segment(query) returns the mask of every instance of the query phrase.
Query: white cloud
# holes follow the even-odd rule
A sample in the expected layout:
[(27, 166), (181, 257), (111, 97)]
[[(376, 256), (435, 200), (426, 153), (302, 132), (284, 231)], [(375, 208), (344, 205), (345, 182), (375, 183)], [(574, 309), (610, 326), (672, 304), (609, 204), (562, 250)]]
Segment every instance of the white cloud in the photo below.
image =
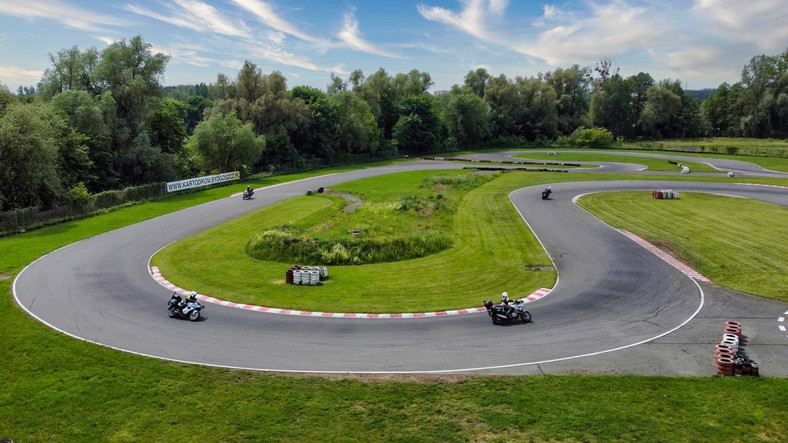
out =
[(590, 12), (577, 20), (573, 14), (553, 16), (561, 23), (541, 33), (537, 40), (519, 44), (515, 49), (524, 54), (541, 59), (554, 66), (566, 63), (580, 63), (621, 54), (631, 50), (644, 49), (660, 39), (666, 29), (660, 26), (656, 16), (644, 7), (633, 7), (624, 1), (615, 0), (605, 5), (592, 5)]
[(278, 48), (256, 45), (248, 49), (248, 53), (254, 57), (258, 57), (269, 61), (287, 66), (296, 67), (312, 71), (329, 72), (334, 72), (340, 74), (349, 74), (340, 65), (333, 67), (321, 66), (314, 63), (308, 58), (285, 51)]
[(788, 3), (784, 0), (763, 0), (751, 1), (744, 5), (738, 0), (695, 0), (694, 10), (700, 14), (711, 18), (715, 24), (723, 27), (732, 32), (736, 39), (748, 41), (769, 54), (781, 52), (788, 46)]
[(272, 7), (269, 3), (257, 0), (230, 0), (240, 7), (255, 15), (260, 22), (276, 30), (305, 41), (322, 44), (326, 44), (323, 40), (319, 38), (311, 36), (302, 32), (296, 27), (280, 17), (274, 11)]
[(25, 86), (36, 85), (41, 79), (44, 73), (42, 70), (28, 70), (14, 66), (4, 65), (0, 65), (0, 84), (3, 84), (8, 87), (10, 91), (15, 92), (19, 86)]
[(211, 5), (196, 0), (174, 0), (176, 6), (168, 3), (167, 7), (170, 11), (170, 15), (161, 14), (140, 6), (130, 4), (126, 6), (129, 11), (177, 26), (198, 31), (208, 30), (224, 35), (244, 37), (249, 35), (248, 29), (241, 23), (236, 24), (225, 18)]
[(56, 0), (24, 0), (22, 1), (0, 1), (0, 14), (10, 15), (30, 20), (39, 19), (51, 19), (59, 22), (71, 28), (95, 32), (102, 32), (104, 26), (123, 26), (123, 22), (113, 17), (99, 14)]
[(559, 10), (555, 5), (551, 5), (545, 4), (544, 6), (543, 4), (543, 9), (544, 17), (549, 18), (550, 18), (558, 14), (559, 14)]
[[(465, 7), (460, 13), (456, 13), (441, 7), (431, 7), (421, 4), (417, 5), (417, 10), (425, 19), (443, 23), (453, 26), (471, 35), (484, 40), (491, 39), (491, 34), (486, 28), (485, 22), (488, 0), (464, 0)], [(502, 3), (507, 2), (497, 2), (490, 0), (489, 4), (491, 8), (500, 8)]]
[(362, 38), (360, 35), (358, 22), (352, 10), (344, 14), (343, 27), (337, 36), (341, 40), (347, 44), (350, 48), (361, 51), (366, 53), (388, 57), (394, 57), (394, 56), (376, 47)]

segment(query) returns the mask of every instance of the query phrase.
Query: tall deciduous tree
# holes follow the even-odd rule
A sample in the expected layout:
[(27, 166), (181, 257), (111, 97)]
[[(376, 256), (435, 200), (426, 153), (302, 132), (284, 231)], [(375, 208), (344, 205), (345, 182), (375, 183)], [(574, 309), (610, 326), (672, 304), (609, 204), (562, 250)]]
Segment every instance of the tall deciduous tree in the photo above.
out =
[(265, 138), (254, 133), (251, 123), (242, 123), (233, 112), (226, 115), (214, 114), (207, 120), (200, 123), (195, 129), (194, 134), (190, 137), (187, 147), (191, 152), (198, 153), (202, 158), (205, 172), (212, 173), (219, 173), (239, 170), (246, 172), (247, 168), (259, 161), (266, 143)]
[(454, 138), (458, 148), (470, 147), (489, 138), (490, 134), (490, 105), (468, 88), (462, 88), (455, 86), (452, 90), (443, 112), (450, 136)]
[(557, 132), (566, 135), (571, 134), (576, 128), (587, 126), (590, 122), (588, 118), (588, 112), (590, 108), (590, 81), (588, 77), (588, 69), (574, 65), (570, 68), (566, 69), (559, 68), (552, 72), (545, 73), (542, 78), (549, 85), (553, 88), (556, 94), (556, 100)]
[(64, 49), (55, 54), (49, 54), (51, 65), (45, 72), (39, 86), (39, 91), (45, 99), (50, 99), (56, 95), (69, 90), (87, 91), (92, 94), (101, 94), (100, 85), (96, 85), (95, 71), (100, 59), (99, 53), (94, 47), (82, 52), (75, 46), (69, 49)]
[(491, 77), (485, 68), (479, 68), (474, 71), (469, 71), (464, 78), (464, 86), (470, 88), (475, 94), (481, 98), (485, 98), (485, 90), (489, 82)]
[(438, 151), (441, 145), (442, 128), (434, 98), (426, 93), (407, 96), (400, 100), (399, 107), (400, 116), (393, 129), (393, 138), (396, 142), (400, 154), (410, 154), (419, 155)]
[(62, 190), (59, 168), (59, 157), (58, 150), (61, 133), (57, 127), (58, 117), (45, 105), (13, 103), (7, 106), (0, 116), (0, 195), (3, 199), (0, 205), (5, 209), (11, 209), (38, 206), (48, 207), (53, 205)]

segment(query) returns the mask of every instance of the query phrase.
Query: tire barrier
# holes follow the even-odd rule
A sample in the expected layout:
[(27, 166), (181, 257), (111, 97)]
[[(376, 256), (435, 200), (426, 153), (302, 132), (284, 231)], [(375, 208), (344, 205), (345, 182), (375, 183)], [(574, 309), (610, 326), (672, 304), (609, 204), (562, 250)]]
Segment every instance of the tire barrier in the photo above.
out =
[(652, 190), (652, 198), (659, 199), (679, 199), (679, 192), (675, 192), (669, 189), (667, 190)]
[(722, 340), (720, 344), (715, 345), (714, 352), (717, 371), (715, 372), (720, 375), (739, 376), (759, 376), (759, 366), (756, 362), (749, 358), (743, 350), (741, 344), (743, 343), (742, 326), (740, 322), (736, 321), (728, 321), (725, 325)]
[(286, 271), (286, 276), (285, 280), (287, 284), (302, 285), (311, 286), (318, 285), (320, 282), (328, 277), (328, 271), (326, 267), (310, 266), (305, 266), (295, 265)]

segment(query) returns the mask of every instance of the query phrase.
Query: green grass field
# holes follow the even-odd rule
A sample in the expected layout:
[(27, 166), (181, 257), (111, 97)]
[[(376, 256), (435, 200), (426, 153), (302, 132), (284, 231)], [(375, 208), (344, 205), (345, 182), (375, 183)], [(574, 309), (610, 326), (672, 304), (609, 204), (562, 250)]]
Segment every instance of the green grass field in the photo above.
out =
[[(0, 290), (7, 296), (0, 298), (0, 407), (0, 438), (19, 442), (44, 441), (364, 441), (784, 441), (788, 425), (788, 411), (783, 393), (788, 392), (788, 380), (768, 378), (689, 378), (588, 376), (481, 377), (469, 376), (423, 377), (340, 377), (330, 378), (268, 374), (179, 364), (141, 357), (90, 344), (59, 334), (27, 315), (13, 300), (10, 289), (13, 278), (24, 266), (47, 252), (86, 237), (227, 195), (232, 189), (220, 188), (132, 207), (101, 216), (0, 239)], [(503, 174), (511, 186), (534, 184), (546, 181), (628, 178), (593, 174), (522, 174), (521, 180), (514, 174)], [(497, 180), (476, 191), (481, 206), (493, 207), (503, 198), (492, 189)], [(255, 188), (294, 177), (281, 177), (252, 183)], [(753, 180), (777, 184), (785, 181)]]

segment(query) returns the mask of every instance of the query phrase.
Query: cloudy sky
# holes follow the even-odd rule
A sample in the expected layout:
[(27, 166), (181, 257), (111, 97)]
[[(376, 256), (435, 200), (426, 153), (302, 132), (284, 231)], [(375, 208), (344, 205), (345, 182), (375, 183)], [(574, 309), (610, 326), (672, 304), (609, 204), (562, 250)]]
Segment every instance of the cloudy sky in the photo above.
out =
[(102, 49), (113, 42), (139, 35), (157, 51), (171, 56), (162, 84), (171, 85), (214, 82), (219, 72), (234, 78), (245, 59), (254, 62), (265, 74), (278, 70), (288, 78), (288, 88), (304, 84), (325, 90), (331, 72), (343, 78), (358, 68), (368, 75), (383, 67), (391, 75), (416, 69), (428, 72), (434, 81), (433, 91), (461, 84), (466, 73), (483, 66), (492, 75), (529, 77), (575, 64), (592, 67), (602, 58), (612, 59), (624, 77), (646, 71), (656, 79), (680, 79), (686, 89), (715, 88), (724, 82), (737, 83), (743, 66), (756, 54), (777, 55), (788, 49), (788, 0), (569, 0), (565, 1), (495, 0), (137, 0), (122, 1), (50, 0), (0, 0), (0, 82), (10, 89), (37, 84), (50, 62), (49, 55), (73, 46)]

